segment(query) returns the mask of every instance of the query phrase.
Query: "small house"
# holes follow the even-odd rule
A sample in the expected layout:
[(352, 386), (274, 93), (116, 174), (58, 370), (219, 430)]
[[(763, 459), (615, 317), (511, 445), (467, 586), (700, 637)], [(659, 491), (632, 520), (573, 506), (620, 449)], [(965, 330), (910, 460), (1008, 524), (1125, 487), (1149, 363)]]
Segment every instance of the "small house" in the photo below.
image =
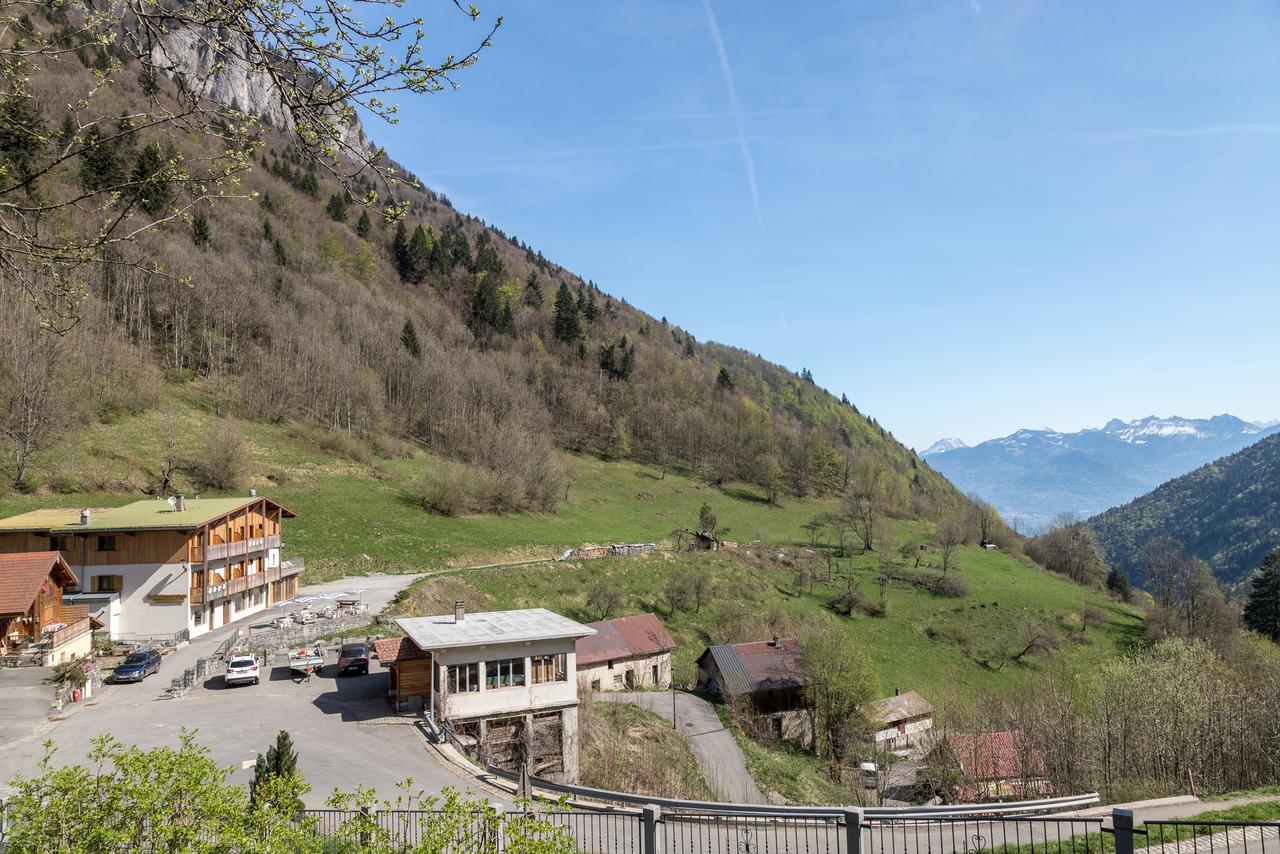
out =
[(86, 607), (63, 604), (63, 589), (77, 586), (78, 580), (63, 557), (56, 551), (0, 554), (0, 655), (21, 656), (26, 653), (32, 663), (52, 665), (88, 655), (92, 649), (91, 621)]
[(799, 642), (795, 638), (775, 639), (767, 641), (711, 646), (697, 660), (697, 684), (699, 689), (714, 692), (728, 700), (740, 700), (748, 705), (750, 715), (765, 722), (775, 737), (795, 741), (805, 746), (812, 742), (812, 728), (806, 695), (807, 680), (800, 665), (801, 649)]
[(864, 709), (875, 730), (874, 740), (877, 747), (893, 751), (909, 751), (925, 747), (933, 725), (934, 707), (915, 691), (909, 691), (868, 703)]
[(375, 650), (382, 665), (388, 668), (393, 701), (402, 709), (421, 704), (427, 717), (451, 742), (482, 762), (514, 772), (525, 762), (531, 774), (560, 782), (578, 781), (578, 742), (576, 640), (596, 633), (594, 629), (542, 608), (467, 614), (463, 602), (457, 602), (453, 614), (395, 620), (407, 637), (375, 642)]
[(576, 644), (578, 681), (593, 692), (655, 688), (670, 688), (672, 679), (671, 654), (677, 644), (653, 612), (586, 624), (596, 632), (578, 639)]

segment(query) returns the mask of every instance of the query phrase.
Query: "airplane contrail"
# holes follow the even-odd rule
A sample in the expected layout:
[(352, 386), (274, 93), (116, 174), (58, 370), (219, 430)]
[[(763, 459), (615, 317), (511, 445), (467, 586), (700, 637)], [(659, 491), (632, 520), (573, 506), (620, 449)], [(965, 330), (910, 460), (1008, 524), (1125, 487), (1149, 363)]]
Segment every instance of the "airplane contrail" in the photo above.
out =
[(742, 155), (755, 216), (762, 233), (764, 226), (759, 197), (755, 166), (745, 128), (744, 115), (739, 103), (731, 67), (717, 21), (709, 0), (702, 0), (711, 37), (715, 47), (728, 95), (731, 111), (736, 123), (739, 143)]

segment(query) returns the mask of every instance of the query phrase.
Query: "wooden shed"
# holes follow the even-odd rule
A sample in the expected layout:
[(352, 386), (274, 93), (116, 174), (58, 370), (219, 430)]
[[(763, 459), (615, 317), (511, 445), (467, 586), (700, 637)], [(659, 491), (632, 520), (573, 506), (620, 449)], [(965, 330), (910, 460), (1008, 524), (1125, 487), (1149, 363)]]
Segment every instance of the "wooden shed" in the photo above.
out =
[(408, 637), (377, 639), (373, 644), (375, 653), (381, 665), (389, 670), (389, 681), (388, 698), (397, 710), (427, 706), (430, 701), (432, 670), (432, 658), (430, 653), (422, 650)]

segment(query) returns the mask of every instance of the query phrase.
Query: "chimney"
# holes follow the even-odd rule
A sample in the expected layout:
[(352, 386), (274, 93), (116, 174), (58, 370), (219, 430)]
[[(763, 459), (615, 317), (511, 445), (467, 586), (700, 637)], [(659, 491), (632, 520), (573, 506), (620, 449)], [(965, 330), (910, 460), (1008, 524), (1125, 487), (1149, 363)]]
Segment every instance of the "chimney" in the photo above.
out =
[(895, 686), (895, 696), (900, 696), (900, 691), (899, 687)]
[(83, 508), (80, 513), (80, 525), (85, 526), (89, 525), (91, 520), (91, 510), (88, 508)]
[(175, 496), (174, 512), (182, 512), (186, 510), (185, 502), (185, 498), (183, 494), (179, 494)]
[(250, 497), (257, 497), (257, 495), (256, 488), (254, 488), (249, 490), (249, 493)]
[(779, 637), (775, 635), (770, 643), (772, 647), (776, 648), (780, 647)]
[(461, 623), (465, 621), (465, 605), (463, 600), (456, 600), (455, 603), (454, 615), (455, 619), (455, 623)]

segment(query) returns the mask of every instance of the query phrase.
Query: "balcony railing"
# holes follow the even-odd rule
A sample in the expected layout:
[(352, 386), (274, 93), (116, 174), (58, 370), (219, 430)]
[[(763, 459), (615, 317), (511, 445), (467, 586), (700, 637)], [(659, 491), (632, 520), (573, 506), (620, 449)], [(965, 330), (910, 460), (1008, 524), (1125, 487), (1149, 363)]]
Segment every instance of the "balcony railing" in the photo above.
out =
[(280, 567), (270, 568), (263, 571), (200, 587), (190, 588), (190, 604), (204, 604), (259, 588), (271, 583), (299, 574), (304, 570), (304, 561), (298, 558), (283, 563)]
[(279, 548), (281, 544), (281, 538), (278, 534), (268, 536), (252, 538), (221, 544), (209, 544), (204, 550), (203, 556), (197, 556), (194, 560), (221, 560), (263, 552), (272, 548)]
[(91, 627), (89, 617), (84, 617), (51, 633), (50, 638), (50, 646), (55, 649), (89, 631)]

